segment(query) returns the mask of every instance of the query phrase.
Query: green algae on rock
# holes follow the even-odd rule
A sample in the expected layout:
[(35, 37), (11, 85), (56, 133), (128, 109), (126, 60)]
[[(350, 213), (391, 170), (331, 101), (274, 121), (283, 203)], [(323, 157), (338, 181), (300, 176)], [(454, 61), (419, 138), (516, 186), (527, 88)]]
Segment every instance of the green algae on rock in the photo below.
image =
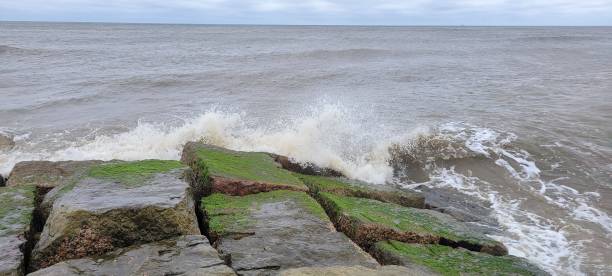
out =
[(361, 198), (341, 196), (324, 192), (316, 195), (335, 223), (336, 227), (364, 247), (368, 248), (375, 243), (382, 240), (392, 239), (406, 242), (440, 244), (463, 247), (475, 251), (485, 252), (495, 255), (504, 255), (508, 253), (504, 245), (481, 234), (470, 230), (460, 222), (449, 216), (432, 210), (420, 209), (405, 207), (396, 204)]
[(190, 142), (185, 145), (182, 156), (181, 161), (190, 166), (193, 172), (193, 181), (203, 188), (205, 194), (217, 192), (233, 195), (243, 195), (282, 189), (286, 190), (307, 191), (307, 187), (290, 172), (281, 168), (268, 153), (256, 152), (239, 152), (197, 142)]
[[(165, 239), (179, 235), (198, 234), (199, 232), (191, 188), (183, 177), (185, 168), (175, 161), (158, 161), (147, 160), (130, 162), (114, 161), (100, 165), (78, 180), (55, 188), (49, 195), (53, 195), (52, 207), (39, 241), (34, 249), (32, 256), (32, 268), (45, 267), (64, 260), (103, 254), (115, 248)], [(136, 176), (126, 180), (126, 175)]]
[(50, 189), (55, 187), (72, 181), (79, 178), (86, 173), (89, 168), (102, 162), (103, 161), (59, 161), (55, 162), (47, 161), (26, 161), (17, 163), (10, 174), (7, 186), (34, 185), (40, 188), (45, 188)]
[(379, 201), (395, 203), (403, 206), (419, 208), (425, 208), (424, 197), (420, 193), (406, 190), (402, 190), (386, 185), (371, 185), (361, 182), (344, 178), (307, 175), (296, 174), (309, 188), (311, 192), (327, 192), (339, 195), (374, 199)]
[(477, 252), (470, 251), (459, 248), (455, 249), (451, 247), (439, 245), (410, 244), (392, 240), (390, 241), (382, 241), (375, 244), (371, 251), (376, 258), (383, 264), (389, 264), (406, 266), (412, 268), (417, 268), (421, 267), (446, 276), (473, 275), (548, 275), (548, 274), (525, 260), (514, 256), (494, 256)]
[(342, 266), (320, 267), (307, 267), (288, 269), (280, 272), (280, 276), (369, 276), (373, 275), (380, 276), (423, 276), (438, 275), (427, 271), (416, 269), (411, 269), (406, 267), (391, 265), (387, 265), (376, 268), (371, 268), (360, 266)]
[(84, 258), (65, 261), (35, 272), (28, 275), (60, 276), (83, 275), (200, 275), (223, 276), (236, 275), (232, 269), (225, 265), (223, 260), (219, 256), (216, 250), (211, 247), (206, 237), (199, 235), (186, 235), (166, 240), (123, 248), (119, 249), (97, 258)]
[(23, 185), (15, 187), (0, 187), (0, 249), (0, 275), (23, 275), (25, 270), (24, 263), (29, 240), (31, 237), (33, 213), (35, 209), (36, 187), (32, 185)]
[(215, 246), (221, 253), (231, 258), (231, 265), (240, 274), (259, 274), (263, 275), (274, 274), (282, 269), (308, 266), (361, 265), (374, 267), (378, 265), (374, 259), (363, 251), (343, 234), (336, 231), (328, 217), (318, 203), (304, 192), (280, 190), (241, 196), (233, 196), (216, 193), (202, 199), (202, 206), (208, 226), (208, 231)]

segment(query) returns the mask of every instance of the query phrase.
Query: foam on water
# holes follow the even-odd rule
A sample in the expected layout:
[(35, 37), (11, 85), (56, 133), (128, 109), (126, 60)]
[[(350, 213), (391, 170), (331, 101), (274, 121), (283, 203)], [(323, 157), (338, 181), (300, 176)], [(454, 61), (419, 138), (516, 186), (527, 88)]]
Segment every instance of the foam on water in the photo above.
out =
[(461, 174), (454, 169), (435, 166), (436, 159), (484, 157), (494, 164), (504, 169), (516, 185), (529, 191), (530, 196), (544, 198), (548, 204), (561, 208), (573, 219), (597, 224), (610, 235), (612, 222), (609, 215), (589, 204), (599, 196), (592, 192), (581, 193), (569, 187), (540, 179), (540, 170), (528, 152), (513, 146), (516, 135), (461, 123), (451, 123), (430, 127), (420, 127), (402, 132), (388, 131), (365, 122), (355, 111), (336, 104), (325, 103), (291, 119), (263, 124), (249, 121), (247, 114), (225, 111), (214, 108), (194, 118), (185, 119), (183, 124), (177, 126), (140, 122), (131, 130), (115, 134), (98, 134), (94, 131), (92, 135), (68, 143), (56, 150), (31, 150), (27, 145), (41, 142), (30, 141), (27, 135), (17, 136), (17, 145), (12, 151), (0, 152), (0, 173), (7, 174), (15, 163), (25, 160), (86, 160), (90, 159), (109, 160), (113, 159), (132, 160), (152, 158), (167, 159), (179, 159), (182, 146), (189, 141), (199, 140), (212, 144), (237, 150), (274, 152), (292, 157), (299, 161), (310, 162), (341, 171), (350, 177), (377, 184), (392, 181), (394, 177), (394, 167), (390, 163), (392, 148), (407, 150), (412, 159), (419, 162), (404, 165), (422, 164), (431, 179), (425, 185), (451, 187), (461, 192), (491, 203), (495, 217), (503, 227), (501, 234), (494, 237), (507, 245), (511, 254), (526, 258), (555, 274), (581, 274), (580, 267), (584, 257), (581, 253), (582, 241), (571, 240), (558, 222), (526, 209), (523, 205), (525, 198), (514, 198), (510, 195), (501, 193), (495, 186), (475, 176)]

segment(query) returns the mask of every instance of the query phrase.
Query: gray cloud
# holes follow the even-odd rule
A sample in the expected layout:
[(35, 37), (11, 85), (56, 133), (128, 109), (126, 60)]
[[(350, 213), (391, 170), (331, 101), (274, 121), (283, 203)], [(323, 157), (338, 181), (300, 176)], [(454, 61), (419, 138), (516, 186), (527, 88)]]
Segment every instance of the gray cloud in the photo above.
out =
[(43, 20), (53, 18), (70, 20), (74, 17), (95, 21), (102, 20), (113, 21), (123, 19), (129, 21), (141, 21), (148, 18), (153, 20), (201, 23), (218, 23), (208, 21), (221, 19), (226, 23), (266, 23), (293, 24), (297, 23), (368, 24), (390, 23), (407, 24), (446, 24), (451, 23), (464, 24), (486, 24), (495, 23), (500, 24), (521, 25), (537, 23), (548, 24), (563, 24), (569, 22), (577, 25), (590, 24), (612, 24), (612, 0), (584, 0), (580, 1), (560, 0), (437, 0), (383, 0), (379, 1), (369, 0), (179, 0), (172, 1), (164, 0), (21, 0), (0, 0), (0, 19)]

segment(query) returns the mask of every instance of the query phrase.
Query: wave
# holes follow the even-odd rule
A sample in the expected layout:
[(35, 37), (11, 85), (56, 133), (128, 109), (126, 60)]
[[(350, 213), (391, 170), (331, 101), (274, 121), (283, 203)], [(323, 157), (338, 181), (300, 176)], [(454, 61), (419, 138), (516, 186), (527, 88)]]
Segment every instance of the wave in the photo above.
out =
[[(492, 237), (506, 243), (511, 254), (524, 257), (555, 274), (582, 274), (581, 269), (585, 241), (579, 238), (566, 226), (576, 221), (586, 221), (600, 226), (610, 239), (612, 221), (606, 213), (594, 207), (592, 203), (597, 194), (592, 192), (581, 193), (554, 180), (541, 180), (541, 171), (530, 154), (516, 145), (517, 135), (462, 123), (449, 123), (429, 127), (423, 126), (403, 132), (385, 129), (378, 121), (368, 120), (367, 112), (353, 110), (338, 104), (324, 103), (292, 118), (262, 124), (251, 120), (247, 114), (214, 108), (196, 117), (185, 119), (181, 125), (171, 125), (140, 122), (128, 131), (112, 134), (103, 134), (103, 130), (95, 130), (93, 134), (67, 143), (54, 150), (28, 150), (28, 144), (47, 143), (30, 141), (26, 135), (18, 139), (16, 148), (8, 152), (0, 152), (0, 173), (7, 173), (16, 162), (24, 160), (86, 160), (90, 159), (107, 160), (115, 159), (134, 160), (150, 158), (179, 159), (182, 147), (186, 142), (197, 140), (236, 150), (272, 152), (293, 157), (297, 160), (335, 169), (350, 177), (376, 184), (399, 181), (407, 188), (413, 188), (415, 184), (436, 187), (449, 187), (467, 195), (490, 202), (494, 217), (503, 229)], [(537, 209), (554, 210), (550, 216)], [(541, 204), (536, 208), (527, 206), (533, 202)]]

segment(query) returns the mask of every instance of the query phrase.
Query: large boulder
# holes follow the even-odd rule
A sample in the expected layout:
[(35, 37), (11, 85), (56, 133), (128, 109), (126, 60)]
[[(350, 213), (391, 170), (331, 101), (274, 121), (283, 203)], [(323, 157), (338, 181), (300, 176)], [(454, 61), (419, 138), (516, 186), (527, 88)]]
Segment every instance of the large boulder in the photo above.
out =
[(425, 208), (425, 200), (423, 195), (417, 192), (400, 189), (396, 187), (388, 185), (379, 185), (371, 184), (339, 177), (330, 177), (306, 175), (297, 175), (309, 188), (311, 192), (327, 192), (345, 196), (358, 197), (374, 199), (385, 202), (390, 202), (409, 207), (421, 208)]
[(447, 246), (436, 245), (410, 244), (392, 240), (390, 241), (383, 241), (376, 243), (371, 251), (376, 257), (380, 261), (384, 264), (389, 264), (405, 266), (413, 269), (428, 270), (434, 273), (439, 273), (445, 275), (550, 275), (524, 259), (512, 256), (495, 256), (467, 250), (460, 248), (455, 249)]
[(429, 244), (440, 244), (458, 247), (463, 247), (471, 250), (483, 252), (495, 255), (507, 255), (507, 250), (503, 244), (492, 239), (481, 233), (472, 230), (449, 215), (426, 209), (419, 209), (401, 206), (396, 204), (361, 198), (341, 196), (330, 193), (323, 192), (317, 194), (319, 200), (333, 219), (337, 228), (346, 234), (363, 247), (367, 248), (379, 241), (391, 239), (406, 242)]
[(24, 263), (26, 252), (29, 246), (29, 240), (31, 240), (31, 227), (34, 209), (35, 209), (35, 187), (31, 186), (20, 186), (18, 187), (0, 187), (0, 275), (23, 275), (25, 267)]
[(321, 267), (308, 267), (289, 269), (281, 271), (280, 275), (283, 276), (422, 276), (437, 275), (424, 270), (414, 269), (410, 269), (405, 267), (392, 265), (382, 266), (378, 268), (371, 268), (360, 266), (343, 266)]
[(45, 267), (64, 260), (100, 255), (117, 248), (165, 239), (180, 235), (200, 234), (191, 188), (182, 175), (187, 168), (177, 161), (145, 160), (132, 162), (116, 161), (101, 163), (91, 167), (79, 178), (56, 187), (48, 194), (54, 197), (51, 210), (39, 240), (33, 251), (31, 264), (34, 269)]
[(206, 237), (199, 235), (187, 235), (157, 242), (133, 246), (116, 250), (107, 254), (100, 258), (84, 258), (65, 261), (35, 272), (28, 275), (37, 276), (105, 275), (146, 275), (150, 276), (181, 275), (200, 275), (223, 276), (237, 275), (224, 262), (210, 245)]
[(46, 161), (24, 161), (16, 164), (9, 176), (9, 180), (6, 186), (33, 185), (40, 188), (50, 189), (62, 184), (74, 181), (82, 176), (92, 166), (102, 163), (102, 161), (60, 161), (56, 162)]
[(269, 154), (258, 152), (239, 152), (221, 148), (197, 142), (190, 142), (185, 145), (182, 155), (181, 161), (190, 166), (193, 172), (192, 180), (203, 189), (204, 195), (216, 192), (234, 195), (243, 195), (282, 189), (284, 190), (307, 191), (307, 187), (289, 171), (282, 169)]
[(336, 231), (324, 211), (313, 198), (302, 192), (280, 190), (243, 196), (233, 196), (217, 193), (201, 199), (210, 236), (218, 250), (231, 260), (231, 266), (241, 275), (263, 275), (274, 274), (283, 269), (311, 266), (348, 266), (361, 265), (371, 267), (378, 266), (377, 262), (344, 235)]

